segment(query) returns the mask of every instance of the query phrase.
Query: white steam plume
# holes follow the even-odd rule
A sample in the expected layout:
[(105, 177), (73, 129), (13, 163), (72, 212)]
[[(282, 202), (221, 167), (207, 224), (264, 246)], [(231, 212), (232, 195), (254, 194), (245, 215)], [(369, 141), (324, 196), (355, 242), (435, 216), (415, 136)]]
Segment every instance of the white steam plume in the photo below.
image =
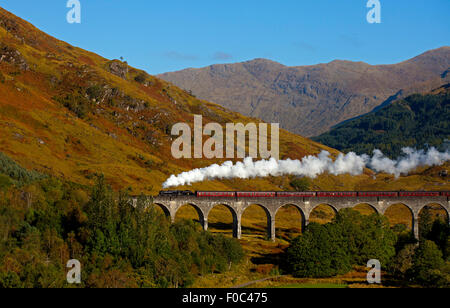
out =
[(439, 152), (436, 148), (432, 147), (426, 152), (422, 150), (417, 151), (411, 148), (403, 148), (404, 156), (396, 160), (391, 160), (383, 155), (383, 153), (379, 150), (375, 150), (373, 156), (368, 163), (368, 167), (377, 172), (384, 172), (389, 174), (393, 174), (397, 177), (401, 175), (405, 175), (417, 168), (423, 166), (436, 166), (441, 165), (450, 160), (450, 153), (448, 149), (444, 152)]
[(385, 156), (381, 151), (375, 150), (372, 157), (365, 155), (357, 155), (353, 152), (346, 154), (340, 154), (334, 162), (330, 157), (330, 153), (326, 151), (322, 151), (318, 156), (309, 156), (305, 157), (301, 160), (275, 160), (275, 159), (255, 161), (251, 158), (247, 158), (242, 162), (238, 162), (234, 165), (230, 160), (221, 165), (215, 164), (208, 167), (196, 169), (176, 175), (172, 175), (162, 186), (166, 188), (187, 185), (207, 180), (240, 178), (245, 179), (260, 177), (290, 175), (303, 176), (313, 178), (326, 172), (335, 175), (345, 174), (358, 175), (362, 174), (363, 170), (367, 167), (377, 172), (383, 172), (394, 175), (397, 177), (402, 174), (406, 174), (420, 166), (432, 166), (441, 165), (450, 159), (450, 151), (440, 152), (434, 148), (429, 149), (428, 152), (422, 150), (418, 151), (410, 148), (403, 148), (405, 155), (396, 160), (392, 160)]

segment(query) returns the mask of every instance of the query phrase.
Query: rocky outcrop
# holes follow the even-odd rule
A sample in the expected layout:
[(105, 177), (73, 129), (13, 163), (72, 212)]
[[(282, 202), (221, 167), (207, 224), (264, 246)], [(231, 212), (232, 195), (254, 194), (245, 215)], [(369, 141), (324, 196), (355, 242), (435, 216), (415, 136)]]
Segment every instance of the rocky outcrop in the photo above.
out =
[(117, 60), (115, 60), (108, 63), (108, 71), (113, 74), (121, 78), (126, 80), (127, 78), (128, 71), (128, 67), (127, 63), (124, 63)]
[(29, 70), (29, 66), (24, 58), (19, 51), (4, 44), (0, 42), (0, 63), (5, 62), (16, 66), (20, 69), (25, 71)]

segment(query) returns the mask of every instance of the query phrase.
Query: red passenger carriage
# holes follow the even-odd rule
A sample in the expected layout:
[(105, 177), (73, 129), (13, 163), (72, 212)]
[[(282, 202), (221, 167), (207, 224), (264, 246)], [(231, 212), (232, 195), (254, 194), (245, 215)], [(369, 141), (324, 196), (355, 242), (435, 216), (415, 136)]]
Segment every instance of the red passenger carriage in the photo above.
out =
[(317, 197), (357, 197), (357, 192), (317, 192)]
[(406, 191), (402, 191), (398, 193), (400, 197), (425, 197), (436, 196), (440, 196), (440, 192), (426, 192), (422, 191), (418, 192)]
[(398, 197), (398, 192), (388, 191), (380, 191), (378, 192), (358, 192), (358, 196), (361, 197)]
[(236, 195), (236, 193), (235, 192), (227, 191), (210, 191), (206, 192), (202, 191), (197, 191), (196, 193), (197, 197), (235, 197)]
[(278, 192), (276, 193), (277, 197), (314, 197), (316, 196), (316, 192)]
[(276, 197), (276, 192), (236, 192), (236, 196), (242, 198), (242, 197), (247, 198), (255, 198), (266, 197), (264, 198)]

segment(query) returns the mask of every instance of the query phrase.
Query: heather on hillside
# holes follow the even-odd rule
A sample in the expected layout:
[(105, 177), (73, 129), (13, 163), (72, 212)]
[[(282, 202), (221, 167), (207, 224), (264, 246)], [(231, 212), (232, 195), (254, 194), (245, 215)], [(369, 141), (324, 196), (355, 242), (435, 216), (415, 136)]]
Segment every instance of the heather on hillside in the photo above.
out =
[[(218, 105), (198, 99), (188, 92), (129, 65), (123, 60), (111, 60), (71, 45), (48, 35), (27, 22), (0, 7), (0, 150), (25, 166), (56, 176), (62, 176), (73, 182), (91, 185), (96, 174), (103, 174), (115, 190), (132, 186), (135, 193), (156, 194), (161, 188), (161, 184), (172, 174), (223, 161), (202, 159), (173, 159), (170, 150), (175, 137), (171, 133), (173, 125), (184, 122), (192, 127), (195, 115), (202, 115), (204, 123), (260, 123), (258, 119), (251, 119), (225, 109)], [(333, 153), (338, 152), (299, 136), (281, 130), (280, 135), (280, 155), (298, 158), (327, 150)], [(265, 189), (275, 189), (279, 185), (272, 179), (265, 178), (258, 183), (213, 182), (199, 189), (250, 189), (256, 185)]]

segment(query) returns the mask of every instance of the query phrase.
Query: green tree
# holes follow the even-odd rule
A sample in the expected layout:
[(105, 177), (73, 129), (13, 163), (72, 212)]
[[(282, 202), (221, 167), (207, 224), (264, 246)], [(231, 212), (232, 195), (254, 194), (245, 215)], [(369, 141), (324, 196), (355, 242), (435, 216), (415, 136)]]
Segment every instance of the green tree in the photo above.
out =
[(293, 240), (287, 251), (287, 262), (293, 275), (300, 277), (327, 277), (348, 272), (354, 265), (365, 265), (369, 259), (379, 259), (383, 266), (387, 266), (395, 255), (396, 234), (389, 228), (388, 220), (379, 215), (363, 216), (358, 212), (351, 209), (345, 209), (340, 211), (332, 222), (325, 225), (312, 224), (308, 226), (304, 234)]
[(403, 247), (394, 258), (392, 262), (389, 266), (389, 270), (395, 277), (404, 281), (408, 281), (411, 277), (411, 272), (413, 265), (413, 261), (416, 245), (410, 244)]
[(294, 239), (287, 251), (287, 261), (293, 275), (297, 277), (328, 277), (347, 272), (351, 269), (351, 264), (350, 257), (343, 248), (335, 241), (336, 237), (336, 231), (331, 224), (323, 225), (312, 223), (307, 228), (303, 235)]
[(116, 192), (107, 185), (103, 176), (98, 177), (95, 187), (87, 187), (49, 177), (36, 177), (10, 160), (0, 155), (0, 176), (6, 171), (13, 184), (0, 191), (0, 287), (15, 287), (19, 288), (36, 287), (69, 287), (65, 280), (66, 262), (72, 258), (78, 259), (83, 265), (83, 278), (81, 287), (189, 287), (199, 275), (216, 272), (224, 272), (234, 264), (238, 264), (243, 258), (243, 250), (237, 240), (198, 231), (192, 222), (183, 222), (172, 225), (151, 205), (152, 200), (143, 196), (132, 199), (128, 191)]
[(436, 244), (430, 240), (426, 240), (421, 242), (419, 246), (416, 250), (413, 258), (412, 273), (413, 279), (421, 285), (429, 287), (440, 287), (449, 285), (450, 281), (447, 281), (445, 271), (446, 269), (446, 265), (442, 257), (443, 255)]
[(336, 227), (341, 241), (341, 245), (344, 246), (347, 252), (351, 257), (352, 264), (359, 265), (365, 265), (369, 259), (377, 259), (381, 261), (382, 266), (387, 266), (392, 258), (395, 256), (395, 246), (397, 238), (394, 232), (390, 228), (387, 218), (377, 214), (366, 216), (352, 209), (342, 209), (336, 216), (333, 223)]

